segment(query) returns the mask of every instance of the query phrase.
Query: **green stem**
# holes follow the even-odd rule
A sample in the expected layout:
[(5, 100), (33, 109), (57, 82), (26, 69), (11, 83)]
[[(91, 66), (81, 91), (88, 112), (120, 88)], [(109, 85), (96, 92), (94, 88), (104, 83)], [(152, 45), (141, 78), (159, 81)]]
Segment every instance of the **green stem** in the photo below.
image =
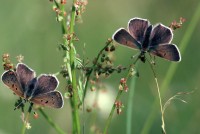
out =
[[(123, 90), (119, 90), (116, 98), (112, 107), (111, 111), (107, 120), (106, 123), (103, 134), (107, 134), (107, 131), (110, 125), (110, 121), (111, 122), (116, 106), (115, 108), (115, 102), (119, 100), (119, 99), (122, 94)], [(138, 56), (135, 62), (131, 65), (130, 66), (128, 73), (126, 77), (126, 81), (128, 81), (128, 79), (130, 76), (131, 70), (132, 68), (136, 63), (140, 57), (141, 56)]]
[(53, 120), (40, 108), (39, 107), (39, 111), (50, 125), (55, 129), (58, 134), (65, 134), (65, 132), (55, 124)]
[(72, 106), (73, 124), (73, 133), (78, 134), (80, 134), (81, 131), (80, 126), (79, 110), (78, 107), (78, 93), (77, 88), (76, 75), (75, 58), (75, 49), (73, 43), (73, 38), (75, 22), (76, 13), (76, 9), (74, 5), (74, 4), (76, 1), (77, 0), (73, 0), (73, 2), (71, 14), (70, 27), (69, 31), (67, 31), (66, 20), (64, 14), (65, 11), (64, 4), (61, 4), (62, 18), (63, 16), (62, 25), (62, 31), (63, 35), (68, 34), (70, 37), (69, 42), (67, 45), (67, 41), (68, 40), (64, 39), (64, 44), (69, 46), (69, 52), (67, 49), (65, 57), (67, 60), (69, 56), (69, 58), (70, 62), (66, 62), (68, 68), (69, 74), (71, 74), (70, 78), (72, 85), (73, 93), (71, 105)]
[[(188, 45), (191, 38), (200, 18), (199, 12), (200, 14), (200, 3), (199, 3), (195, 12), (186, 30), (184, 31), (186, 31), (180, 44), (180, 50), (182, 55), (183, 55), (186, 49), (187, 45)], [(156, 112), (158, 104), (158, 99), (156, 99), (153, 104), (152, 107), (152, 109), (143, 127), (141, 134), (148, 134), (151, 127), (156, 116)], [(166, 76), (162, 85), (161, 86), (161, 95), (165, 93), (168, 88), (168, 86), (170, 83), (178, 67), (178, 64), (171, 63), (171, 64), (166, 74)]]
[(103, 134), (107, 134), (107, 131), (110, 125), (110, 123), (112, 119), (113, 113), (114, 115), (115, 107), (115, 103), (118, 99), (119, 100), (120, 97), (123, 91), (124, 90), (119, 90), (117, 96), (113, 105), (111, 111), (107, 120), (106, 123)]
[(149, 61), (148, 61), (150, 65), (151, 69), (153, 73), (156, 84), (156, 86), (158, 93), (159, 102), (160, 106), (161, 118), (162, 123), (161, 127), (163, 132), (163, 134), (166, 134), (165, 126), (164, 113), (163, 108), (161, 95), (159, 86), (158, 81), (155, 70), (154, 71), (153, 64)]
[(133, 108), (133, 100), (135, 88), (136, 82), (136, 77), (133, 77), (131, 81), (130, 87), (131, 91), (130, 89), (129, 93), (127, 107), (127, 109), (126, 116), (127, 114), (126, 118), (127, 116), (126, 121), (126, 134), (132, 134), (132, 118), (133, 110), (132, 112)]
[(29, 107), (28, 111), (24, 120), (24, 121), (21, 134), (25, 134), (26, 130), (26, 126), (28, 122), (28, 119), (32, 109), (33, 105), (33, 103), (31, 103)]
[[(79, 112), (78, 105), (78, 93), (77, 88), (76, 75), (75, 58), (75, 49), (73, 43), (73, 37), (71, 37), (70, 41), (69, 39), (70, 55), (70, 61), (72, 76), (72, 81), (73, 95), (72, 97), (74, 109), (73, 108), (74, 112), (74, 121), (76, 124), (76, 132), (77, 130), (76, 134), (80, 134), (81, 133), (80, 124)], [(74, 33), (74, 28), (75, 22), (76, 10), (74, 5), (72, 7), (71, 19), (70, 24), (70, 33), (68, 34), (73, 35)], [(74, 0), (73, 2), (73, 3), (76, 1)]]
[[(21, 134), (25, 134), (26, 129), (26, 125), (25, 121), (24, 121), (22, 129)], [(28, 118), (29, 114), (27, 112), (25, 119), (26, 121)]]

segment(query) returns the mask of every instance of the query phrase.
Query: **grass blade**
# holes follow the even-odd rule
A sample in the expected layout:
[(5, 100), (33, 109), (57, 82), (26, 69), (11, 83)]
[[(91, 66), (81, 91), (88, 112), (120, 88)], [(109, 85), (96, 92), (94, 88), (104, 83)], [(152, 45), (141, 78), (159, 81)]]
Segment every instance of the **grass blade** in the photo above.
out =
[(132, 77), (130, 87), (127, 106), (127, 111), (126, 116), (127, 114), (126, 123), (126, 134), (132, 134), (132, 121), (131, 123), (132, 119), (132, 115), (133, 111), (132, 112), (133, 108), (133, 99), (135, 90), (136, 80), (137, 78), (136, 77)]

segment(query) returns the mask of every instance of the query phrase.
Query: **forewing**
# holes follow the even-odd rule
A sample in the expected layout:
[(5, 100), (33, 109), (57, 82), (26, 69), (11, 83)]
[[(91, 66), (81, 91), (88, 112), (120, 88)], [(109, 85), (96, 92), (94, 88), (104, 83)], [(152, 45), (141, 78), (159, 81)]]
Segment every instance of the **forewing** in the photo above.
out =
[(131, 48), (137, 49), (141, 49), (141, 44), (138, 43), (125, 29), (121, 28), (119, 29), (114, 33), (112, 39), (113, 37), (113, 41), (114, 40), (120, 44), (124, 45)]
[(26, 65), (22, 63), (18, 63), (16, 68), (16, 72), (17, 76), (22, 88), (22, 90), (25, 90), (26, 85), (27, 87), (28, 82), (32, 80), (35, 76), (35, 72), (30, 68)]
[(177, 61), (175, 62), (181, 61), (181, 56), (179, 50), (176, 45), (172, 44), (168, 44), (164, 45), (160, 45), (153, 47), (149, 48), (151, 49), (149, 50), (150, 54), (161, 57), (162, 58), (166, 59), (170, 61)]
[(3, 83), (7, 86), (17, 95), (21, 97), (23, 97), (23, 91), (20, 85), (20, 83), (19, 83), (15, 72), (10, 70), (11, 71), (7, 71), (3, 73), (2, 78)]
[(51, 91), (53, 92), (50, 92), (43, 94), (38, 95), (32, 98), (30, 101), (34, 103), (39, 105), (44, 106), (55, 108), (62, 108), (62, 107), (64, 103), (63, 98), (60, 92), (56, 91)]
[(47, 93), (55, 90), (57, 87), (59, 83), (56, 77), (55, 76), (43, 74), (44, 75), (40, 75), (38, 78), (36, 86), (34, 91), (34, 95), (32, 96), (35, 96), (41, 94)]
[(151, 33), (150, 38), (150, 45), (148, 46), (155, 46), (159, 45), (166, 44), (170, 43), (173, 37), (173, 35), (172, 31), (169, 27), (165, 26), (162, 24), (159, 24), (155, 25)]
[(135, 40), (136, 40), (142, 44), (143, 44), (143, 43), (145, 36), (146, 31), (150, 24), (150, 22), (146, 19), (137, 18), (133, 18), (129, 20), (128, 24), (128, 28), (129, 32)]

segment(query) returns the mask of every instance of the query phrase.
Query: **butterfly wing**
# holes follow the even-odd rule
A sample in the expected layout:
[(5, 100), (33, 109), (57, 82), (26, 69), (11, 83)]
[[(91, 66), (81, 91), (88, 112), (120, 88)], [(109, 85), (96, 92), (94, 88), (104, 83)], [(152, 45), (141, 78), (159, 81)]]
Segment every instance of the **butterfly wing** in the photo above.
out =
[(129, 32), (133, 38), (139, 42), (139, 43), (143, 44), (143, 43), (145, 39), (145, 35), (147, 28), (150, 26), (150, 22), (146, 19), (137, 18), (133, 18), (129, 20), (128, 24), (128, 28)]
[(162, 58), (166, 59), (170, 61), (177, 61), (175, 62), (181, 61), (181, 56), (179, 50), (176, 45), (172, 44), (166, 44), (164, 45), (160, 45), (153, 47), (152, 46), (149, 50), (150, 54), (161, 57)]
[(21, 97), (23, 97), (23, 95), (24, 93), (18, 80), (15, 72), (10, 70), (5, 72), (4, 72), (2, 76), (2, 80), (4, 84), (10, 88), (15, 94)]
[(149, 45), (150, 47), (153, 46), (161, 45), (170, 43), (173, 37), (173, 35), (172, 31), (169, 27), (165, 26), (162, 24), (158, 24), (154, 26), (150, 36), (150, 43)]
[(131, 48), (137, 49), (141, 49), (141, 44), (136, 41), (125, 29), (121, 28), (119, 29), (114, 33), (112, 39), (113, 37), (113, 41), (114, 40), (120, 44), (124, 45)]
[(40, 94), (32, 98), (30, 101), (34, 103), (39, 105), (44, 106), (55, 108), (62, 108), (64, 103), (63, 98), (60, 92), (58, 91), (51, 91), (53, 92), (49, 92), (44, 94)]
[(18, 63), (16, 69), (16, 73), (19, 81), (23, 90), (27, 89), (25, 88), (28, 84), (28, 82), (30, 82), (35, 76), (35, 72), (30, 68), (26, 65), (22, 63)]
[(51, 75), (49, 75), (43, 74), (39, 76), (37, 80), (36, 88), (34, 90), (33, 96), (38, 96), (36, 95), (47, 93), (55, 90), (57, 87), (59, 83), (56, 77)]

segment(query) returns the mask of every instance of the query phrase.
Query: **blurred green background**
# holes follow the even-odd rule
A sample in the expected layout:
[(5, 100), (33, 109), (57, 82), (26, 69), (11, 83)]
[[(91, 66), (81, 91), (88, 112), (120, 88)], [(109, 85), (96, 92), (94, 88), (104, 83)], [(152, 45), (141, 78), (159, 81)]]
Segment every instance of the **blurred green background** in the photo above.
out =
[[(56, 21), (55, 14), (52, 10), (52, 4), (47, 0), (43, 1), (39, 0), (30, 1), (24, 0), (19, 1), (2, 1), (0, 5), (0, 54), (9, 53), (13, 62), (16, 63), (16, 56), (21, 54), (25, 57), (24, 62), (32, 68), (39, 74), (44, 73), (56, 73), (59, 69), (63, 61), (62, 54), (57, 48), (62, 39), (60, 24)], [(182, 28), (174, 32), (174, 38), (172, 42), (179, 47), (182, 40), (187, 31), (189, 24), (199, 5), (199, 0), (144, 0), (137, 1), (135, 0), (100, 0), (102, 1), (91, 0), (86, 7), (86, 11), (83, 15), (83, 23), (75, 25), (76, 34), (80, 40), (76, 45), (78, 53), (82, 55), (83, 44), (86, 44), (86, 57), (92, 60), (96, 56), (98, 52), (104, 45), (107, 39), (120, 27), (127, 27), (127, 23), (130, 18), (137, 17), (149, 19), (152, 24), (160, 22), (168, 26), (174, 20), (178, 20), (180, 16), (187, 19)], [(167, 91), (162, 97), (164, 102), (176, 93), (182, 91), (191, 91), (195, 89), (195, 93), (181, 97), (188, 102), (187, 105), (178, 101), (174, 101), (168, 108), (165, 113), (166, 129), (169, 134), (196, 134), (200, 133), (199, 122), (200, 124), (200, 94), (199, 90), (200, 86), (200, 37), (200, 19), (196, 25), (185, 51), (182, 55), (182, 61), (179, 63), (173, 63), (157, 58), (156, 60), (157, 64), (156, 68), (159, 84), (163, 82), (170, 64), (178, 64), (178, 67), (168, 87)], [(155, 100), (158, 96), (157, 91), (152, 73), (148, 64), (140, 63), (138, 69), (141, 76), (137, 79), (132, 106), (132, 133), (136, 134), (141, 133), (148, 117), (152, 110), (152, 106)], [(0, 134), (17, 134), (21, 132), (22, 122), (20, 118), (21, 114), (19, 110), (13, 111), (14, 103), (17, 97), (12, 94), (11, 90), (5, 87), (1, 81), (0, 86)], [(96, 112), (87, 113), (81, 118), (82, 122), (86, 121), (86, 133), (95, 128), (92, 122), (96, 117), (96, 126), (102, 131), (111, 106), (107, 104), (112, 104), (118, 89), (118, 82), (120, 78), (125, 76), (126, 72), (119, 74), (115, 74), (103, 81), (110, 87), (108, 92), (101, 97), (104, 100), (100, 100), (102, 108)], [(65, 100), (65, 107), (59, 110), (55, 109), (45, 108), (44, 111), (61, 127), (66, 131), (71, 132), (71, 112), (69, 104), (69, 100)], [(109, 129), (109, 133), (115, 133), (120, 134), (126, 132), (126, 114), (128, 93), (124, 93), (121, 99), (125, 107), (121, 115), (113, 118), (111, 125)], [(31, 115), (30, 120), (32, 127), (27, 133), (32, 134), (39, 133), (52, 134), (56, 133), (40, 114), (38, 119), (34, 119)], [(138, 52), (119, 46), (118, 45), (115, 55), (115, 65), (121, 64), (127, 66), (134, 61), (129, 58)], [(156, 117), (152, 124), (148, 133), (153, 134), (161, 133), (160, 110), (158, 106), (155, 112)], [(65, 87), (65, 82), (59, 75), (60, 85), (58, 90), (64, 93)], [(70, 11), (71, 1), (67, 1), (67, 11)], [(0, 72), (3, 73), (2, 66)], [(130, 89), (128, 92), (134, 91)], [(88, 93), (92, 96), (93, 93)]]

